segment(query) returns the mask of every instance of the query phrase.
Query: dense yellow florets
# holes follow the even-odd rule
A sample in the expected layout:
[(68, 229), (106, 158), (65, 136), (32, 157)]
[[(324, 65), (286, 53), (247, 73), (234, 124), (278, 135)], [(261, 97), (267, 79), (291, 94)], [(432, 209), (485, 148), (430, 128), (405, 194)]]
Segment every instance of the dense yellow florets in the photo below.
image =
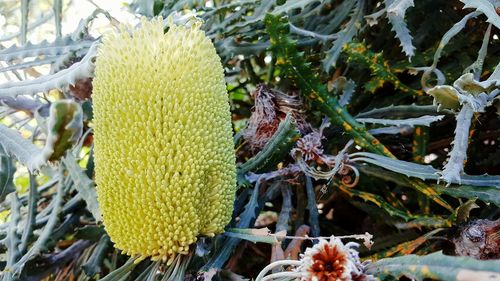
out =
[(98, 198), (106, 230), (117, 248), (130, 255), (145, 257), (172, 259), (178, 253), (186, 253), (190, 245), (201, 235), (210, 236), (222, 232), (231, 217), (235, 191), (235, 162), (229, 106), (222, 65), (212, 43), (198, 27), (171, 26), (165, 35), (160, 18), (151, 22), (143, 21), (142, 26), (131, 34), (127, 32), (105, 37), (99, 50), (95, 73), (93, 96), (94, 116), (95, 166)]

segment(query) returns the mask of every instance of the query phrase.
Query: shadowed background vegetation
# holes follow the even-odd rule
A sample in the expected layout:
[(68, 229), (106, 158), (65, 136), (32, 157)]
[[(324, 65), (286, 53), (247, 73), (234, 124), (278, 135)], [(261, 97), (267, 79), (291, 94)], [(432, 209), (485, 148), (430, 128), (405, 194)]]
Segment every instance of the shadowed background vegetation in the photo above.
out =
[[(279, 259), (298, 259), (305, 248), (314, 245), (315, 239), (300, 240), (282, 236), (323, 237), (370, 233), (374, 243), (371, 248), (359, 247), (361, 260), (372, 259), (365, 272), (383, 280), (403, 278), (447, 280), (488, 280), (485, 274), (500, 277), (500, 167), (499, 137), (500, 45), (498, 40), (500, 2), (493, 0), (448, 0), (322, 1), (313, 0), (229, 1), (136, 1), (122, 7), (130, 15), (128, 24), (135, 25), (141, 16), (171, 18), (182, 24), (196, 16), (203, 20), (202, 28), (213, 42), (225, 68), (227, 88), (229, 94), (238, 167), (238, 189), (231, 223), (224, 234), (198, 240), (189, 256), (175, 267), (148, 260), (137, 262), (114, 248), (102, 225), (95, 191), (92, 128), (92, 78), (97, 51), (103, 32), (117, 32), (122, 19), (97, 6), (69, 32), (62, 21), (73, 16), (67, 12), (80, 1), (21, 0), (0, 2), (5, 33), (0, 35), (0, 156), (0, 264), (2, 280), (251, 280), (267, 265)], [(270, 236), (253, 230), (268, 227)], [(467, 279), (460, 279), (471, 270), (475, 275)]]

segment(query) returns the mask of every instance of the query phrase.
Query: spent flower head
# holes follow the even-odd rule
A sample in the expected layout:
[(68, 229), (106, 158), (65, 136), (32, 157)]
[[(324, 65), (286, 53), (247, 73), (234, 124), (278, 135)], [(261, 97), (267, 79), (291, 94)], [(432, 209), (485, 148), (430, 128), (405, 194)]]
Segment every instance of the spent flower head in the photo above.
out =
[(322, 239), (315, 245), (311, 248), (307, 248), (301, 259), (301, 265), (295, 270), (302, 273), (301, 281), (343, 281), (374, 280), (372, 276), (364, 274), (364, 264), (360, 261), (357, 247), (360, 245), (354, 242), (350, 242), (344, 245), (340, 239), (333, 236), (328, 240)]
[[(262, 270), (255, 280), (257, 281), (272, 280), (276, 281), (283, 280), (310, 281), (372, 281), (376, 279), (373, 276), (365, 273), (365, 267), (370, 261), (361, 262), (357, 248), (360, 244), (353, 242), (349, 242), (345, 244), (338, 238), (331, 236), (330, 239), (319, 238), (319, 242), (312, 247), (306, 249), (306, 251), (301, 255), (300, 260), (282, 260), (272, 263)], [(266, 276), (269, 271), (278, 266), (292, 266), (291, 271), (280, 272), (271, 274)], [(366, 234), (361, 236), (366, 237)]]

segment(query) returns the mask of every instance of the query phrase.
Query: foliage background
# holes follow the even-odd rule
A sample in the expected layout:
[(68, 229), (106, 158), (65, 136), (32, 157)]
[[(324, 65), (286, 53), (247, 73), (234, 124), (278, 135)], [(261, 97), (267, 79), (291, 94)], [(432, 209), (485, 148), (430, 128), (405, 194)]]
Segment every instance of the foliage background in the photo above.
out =
[[(500, 179), (496, 176), (500, 173), (499, 125), (497, 95), (500, 81), (498, 31), (500, 24), (498, 1), (392, 0), (380, 1), (358, 0), (332, 1), (299, 0), (291, 1), (140, 1), (124, 5), (123, 10), (111, 13), (96, 6), (75, 25), (74, 11), (86, 1), (1, 1), (3, 30), (0, 54), (2, 78), (0, 89), (1, 145), (1, 219), (0, 233), (2, 280), (94, 280), (157, 280), (179, 276), (164, 264), (147, 261), (136, 264), (115, 250), (101, 225), (95, 219), (99, 214), (93, 181), (91, 80), (96, 47), (103, 32), (115, 32), (119, 23), (137, 24), (139, 18), (194, 13), (204, 20), (203, 28), (214, 43), (225, 67), (235, 133), (235, 144), (239, 167), (239, 187), (231, 228), (267, 227), (274, 233), (285, 230), (288, 235), (330, 236), (369, 232), (375, 236), (372, 249), (360, 248), (361, 257), (375, 260), (369, 271), (378, 277), (389, 280), (405, 275), (421, 280), (425, 278), (455, 280), (462, 269), (499, 272), (499, 261), (480, 261), (472, 258), (442, 257), (438, 250), (452, 256), (465, 255), (467, 251), (455, 250), (463, 244), (471, 228), (480, 231), (483, 239), (499, 236)], [(279, 246), (240, 240), (243, 236), (230, 231), (213, 239), (202, 239), (196, 244), (197, 253), (186, 266), (186, 279), (205, 278), (200, 272), (218, 272), (213, 279), (236, 280), (254, 277), (281, 252), (293, 256), (315, 241), (284, 240)], [(489, 241), (475, 258), (488, 259), (500, 257), (496, 245)], [(267, 137), (260, 147), (245, 137), (252, 123), (259, 129), (254, 138)], [(260, 106), (276, 113), (274, 120), (258, 114)], [(306, 158), (308, 150), (301, 143), (317, 148), (310, 159)], [(416, 264), (429, 267), (430, 271), (409, 269)], [(445, 265), (433, 267), (437, 260), (446, 260)], [(271, 101), (265, 99), (266, 91), (271, 93)], [(351, 139), (355, 144), (342, 150)], [(54, 144), (51, 139), (63, 139)]]

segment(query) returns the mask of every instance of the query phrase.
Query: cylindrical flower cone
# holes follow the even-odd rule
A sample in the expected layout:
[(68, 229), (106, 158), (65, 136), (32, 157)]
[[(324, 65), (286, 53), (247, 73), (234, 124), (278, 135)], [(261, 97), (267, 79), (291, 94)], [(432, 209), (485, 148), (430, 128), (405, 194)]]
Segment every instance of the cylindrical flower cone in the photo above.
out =
[(172, 260), (177, 254), (187, 254), (190, 245), (196, 241), (198, 236), (211, 236), (222, 232), (231, 217), (236, 186), (235, 173), (235, 162), (229, 106), (222, 65), (212, 43), (198, 27), (171, 26), (165, 35), (161, 18), (150, 22), (143, 20), (141, 27), (131, 33), (122, 31), (119, 35), (105, 36), (96, 62), (93, 96), (94, 115), (95, 167), (98, 198), (105, 228), (115, 246), (129, 255), (145, 258)]

